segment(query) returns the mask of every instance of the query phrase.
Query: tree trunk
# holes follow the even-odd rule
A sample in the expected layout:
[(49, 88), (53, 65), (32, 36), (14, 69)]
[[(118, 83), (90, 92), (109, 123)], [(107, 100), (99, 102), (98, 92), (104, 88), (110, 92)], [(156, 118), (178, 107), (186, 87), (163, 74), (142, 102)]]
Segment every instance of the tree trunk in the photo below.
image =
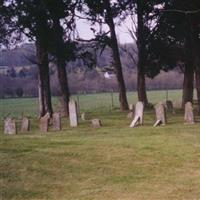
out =
[(141, 0), (138, 0), (137, 3), (137, 21), (138, 25), (137, 34), (137, 41), (138, 55), (137, 74), (137, 84), (138, 100), (143, 102), (146, 107), (148, 105), (148, 101), (146, 92), (145, 75), (145, 68), (144, 64), (145, 58), (145, 48), (144, 35), (144, 31), (143, 12), (143, 6)]
[(54, 37), (56, 49), (56, 53), (57, 64), (58, 78), (60, 86), (61, 99), (62, 107), (63, 105), (64, 116), (68, 117), (69, 115), (69, 110), (68, 105), (70, 98), (69, 86), (68, 85), (67, 72), (65, 66), (65, 46), (63, 38), (63, 29), (60, 24), (59, 19), (60, 18), (54, 18)]
[(113, 54), (114, 64), (115, 69), (116, 73), (117, 81), (118, 81), (119, 93), (120, 109), (123, 110), (121, 111), (128, 110), (128, 103), (126, 95), (126, 88), (125, 84), (122, 70), (122, 66), (120, 57), (116, 34), (115, 29), (115, 25), (114, 25), (112, 13), (109, 0), (104, 0), (104, 4), (106, 9), (107, 14), (106, 19), (107, 17), (107, 23), (110, 29), (111, 37), (111, 46)]
[(38, 39), (36, 42), (37, 59), (38, 67), (38, 82), (39, 100), (39, 115), (40, 117), (44, 116), (47, 112), (50, 113), (51, 116), (53, 112), (52, 108), (51, 99), (50, 83), (49, 78), (49, 74), (48, 57), (48, 53), (46, 49)]
[(192, 66), (188, 67), (186, 63), (184, 74), (183, 90), (182, 103), (182, 108), (186, 107), (185, 106), (185, 103), (189, 101), (189, 102), (193, 102), (193, 98), (194, 82), (194, 71)]
[(58, 76), (60, 87), (61, 97), (61, 101), (63, 108), (64, 116), (67, 117), (69, 116), (69, 110), (68, 106), (70, 98), (70, 96), (67, 77), (66, 73), (65, 62), (66, 61), (58, 60), (57, 62), (57, 66)]
[(144, 72), (141, 71), (141, 67), (140, 70), (138, 67), (137, 80), (137, 86), (138, 96), (138, 100), (143, 102), (146, 107), (148, 105), (148, 101), (146, 93), (146, 87), (145, 80), (145, 76)]
[(198, 113), (200, 116), (200, 68), (197, 68), (195, 71), (196, 86), (197, 97), (198, 103)]

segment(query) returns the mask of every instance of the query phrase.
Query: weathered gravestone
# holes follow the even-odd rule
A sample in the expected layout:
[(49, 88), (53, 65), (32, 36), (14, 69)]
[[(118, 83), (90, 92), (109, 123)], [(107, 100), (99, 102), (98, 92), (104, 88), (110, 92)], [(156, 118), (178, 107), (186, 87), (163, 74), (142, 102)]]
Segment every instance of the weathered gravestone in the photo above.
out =
[(86, 120), (85, 115), (85, 113), (83, 113), (81, 114), (81, 118), (84, 122)]
[(127, 118), (129, 119), (133, 119), (134, 117), (134, 113), (135, 112), (131, 111), (127, 114)]
[(140, 101), (136, 103), (135, 110), (135, 116), (131, 124), (130, 125), (131, 128), (135, 127), (139, 122), (142, 126), (143, 122), (143, 118), (144, 106), (143, 102)]
[(53, 129), (57, 131), (60, 131), (61, 129), (61, 114), (59, 113), (54, 113), (53, 116), (53, 123), (52, 121), (53, 125)]
[(156, 117), (156, 121), (154, 125), (154, 127), (161, 125), (165, 125), (166, 123), (166, 111), (165, 107), (162, 103), (158, 103), (155, 107)]
[(69, 111), (70, 125), (72, 127), (77, 127), (78, 125), (78, 120), (77, 109), (77, 105), (75, 101), (74, 100), (70, 100), (69, 105)]
[(185, 112), (184, 119), (186, 123), (190, 124), (194, 124), (195, 122), (194, 118), (193, 107), (191, 102), (187, 102), (185, 105)]
[(21, 131), (22, 133), (26, 133), (26, 132), (30, 131), (30, 121), (27, 117), (23, 117), (22, 119), (21, 126)]
[(17, 133), (16, 123), (15, 120), (9, 117), (5, 119), (4, 122), (4, 134), (7, 134), (12, 135)]
[(50, 115), (48, 112), (46, 115), (40, 118), (40, 123), (39, 121), (40, 125), (39, 124), (40, 127), (40, 131), (43, 132), (48, 132), (50, 119)]
[(167, 100), (166, 103), (167, 112), (168, 111), (172, 113), (175, 114), (174, 109), (173, 102), (171, 100)]
[(134, 104), (130, 104), (129, 106), (129, 110), (132, 111), (134, 111)]
[(98, 128), (102, 126), (101, 120), (99, 119), (92, 119), (92, 127), (94, 128)]

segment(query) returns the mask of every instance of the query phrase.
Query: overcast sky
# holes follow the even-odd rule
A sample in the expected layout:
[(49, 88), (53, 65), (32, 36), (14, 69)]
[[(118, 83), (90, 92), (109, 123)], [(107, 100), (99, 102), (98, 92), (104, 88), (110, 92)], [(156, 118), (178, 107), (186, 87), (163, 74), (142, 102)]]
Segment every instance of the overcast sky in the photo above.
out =
[[(119, 43), (132, 43), (133, 41), (133, 40), (128, 33), (127, 28), (128, 26), (130, 29), (131, 25), (131, 21), (129, 18), (128, 20), (119, 26), (116, 27), (116, 32), (118, 37)], [(83, 39), (89, 39), (94, 38), (94, 35), (90, 28), (92, 28), (91, 27), (90, 23), (85, 20), (78, 20), (77, 23), (77, 27), (79, 34), (79, 36)], [(108, 30), (108, 28), (106, 27), (104, 27), (104, 30)], [(98, 28), (97, 26), (96, 28)]]

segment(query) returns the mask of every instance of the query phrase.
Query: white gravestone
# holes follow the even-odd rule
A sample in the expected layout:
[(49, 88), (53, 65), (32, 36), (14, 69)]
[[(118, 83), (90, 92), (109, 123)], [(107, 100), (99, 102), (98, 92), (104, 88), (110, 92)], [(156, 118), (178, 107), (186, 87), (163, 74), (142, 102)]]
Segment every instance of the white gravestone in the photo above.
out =
[(69, 105), (69, 111), (70, 125), (72, 127), (77, 127), (78, 125), (78, 118), (77, 109), (77, 105), (75, 101), (74, 100), (70, 100)]
[(142, 126), (143, 122), (143, 118), (144, 106), (143, 102), (140, 101), (136, 103), (135, 110), (135, 116), (131, 124), (130, 125), (131, 128), (134, 128), (139, 122)]

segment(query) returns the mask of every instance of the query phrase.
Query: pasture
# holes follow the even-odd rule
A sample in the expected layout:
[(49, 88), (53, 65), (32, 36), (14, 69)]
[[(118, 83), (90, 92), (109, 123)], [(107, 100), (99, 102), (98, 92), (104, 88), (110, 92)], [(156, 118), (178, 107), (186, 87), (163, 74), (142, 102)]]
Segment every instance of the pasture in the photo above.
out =
[[(118, 99), (117, 94), (113, 95), (114, 108), (111, 108), (111, 94), (99, 94), (95, 95), (79, 95), (80, 110), (86, 112), (87, 118), (91, 119), (96, 117), (102, 119), (103, 127), (98, 129), (93, 129), (90, 124), (90, 120), (85, 121), (81, 121), (79, 127), (70, 129), (68, 120), (62, 119), (63, 130), (59, 132), (51, 131), (47, 134), (41, 134), (38, 129), (37, 112), (37, 99), (16, 99), (0, 100), (0, 108), (1, 118), (10, 112), (19, 120), (22, 112), (29, 115), (31, 119), (31, 132), (27, 134), (20, 134), (12, 136), (6, 136), (2, 134), (2, 122), (1, 120), (0, 139), (0, 195), (0, 199), (5, 200), (112, 200), (183, 200), (195, 200), (200, 199), (200, 117), (196, 117), (197, 123), (194, 125), (187, 125), (183, 123), (183, 111), (177, 108), (175, 115), (167, 112), (168, 122), (166, 126), (156, 127), (152, 127), (155, 120), (155, 115), (153, 110), (145, 110), (144, 119), (144, 126), (133, 129), (129, 128), (130, 120), (126, 118), (127, 112), (120, 112), (118, 109)], [(150, 103), (155, 103), (165, 100), (166, 95), (165, 91), (153, 91), (148, 93)], [(169, 91), (169, 98), (175, 102), (175, 106), (179, 107), (181, 98), (181, 91)], [(136, 103), (136, 93), (128, 93), (129, 103)], [(58, 103), (58, 98), (52, 98), (55, 109)], [(77, 99), (77, 95), (72, 98)]]

